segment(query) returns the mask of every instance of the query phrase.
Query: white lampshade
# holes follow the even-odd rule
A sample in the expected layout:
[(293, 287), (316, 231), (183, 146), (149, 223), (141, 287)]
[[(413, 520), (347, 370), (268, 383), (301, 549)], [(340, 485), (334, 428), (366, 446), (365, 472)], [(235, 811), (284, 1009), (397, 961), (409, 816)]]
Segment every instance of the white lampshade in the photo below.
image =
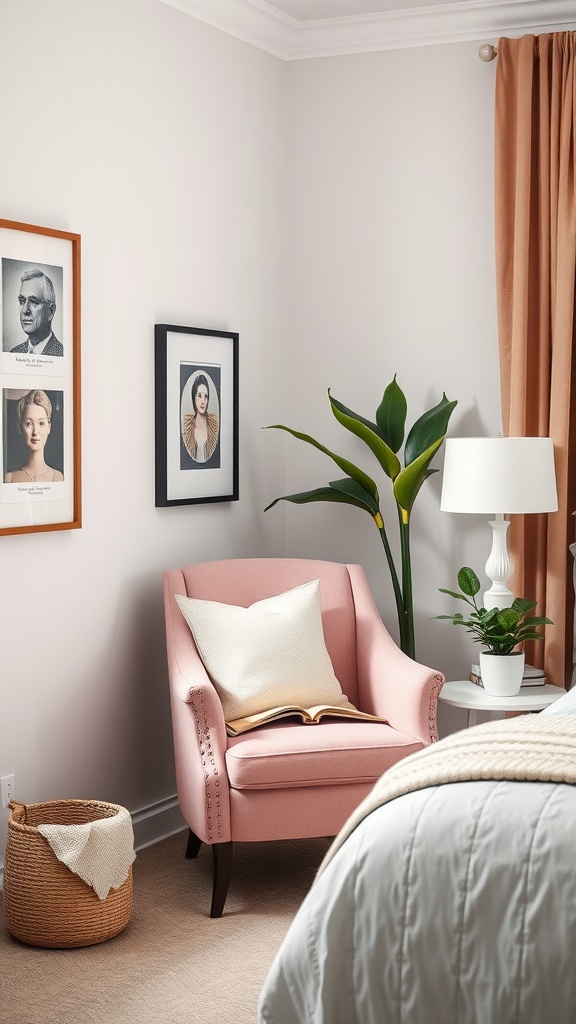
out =
[(483, 595), (484, 608), (503, 608), (512, 606), (514, 596), (506, 584), (515, 567), (508, 553), (506, 535), (510, 522), (504, 519), (504, 515), (516, 513), (524, 514), (556, 511), (558, 507), (554, 463), (553, 439), (537, 437), (453, 438), (446, 440), (441, 509), (449, 512), (487, 514), (495, 516), (490, 522), (493, 531), (492, 548), (484, 570), (493, 584)]
[(450, 438), (445, 441), (445, 454), (441, 500), (441, 510), (458, 513), (500, 514), (550, 512), (558, 509), (554, 463), (553, 439), (548, 437), (512, 437), (478, 438)]

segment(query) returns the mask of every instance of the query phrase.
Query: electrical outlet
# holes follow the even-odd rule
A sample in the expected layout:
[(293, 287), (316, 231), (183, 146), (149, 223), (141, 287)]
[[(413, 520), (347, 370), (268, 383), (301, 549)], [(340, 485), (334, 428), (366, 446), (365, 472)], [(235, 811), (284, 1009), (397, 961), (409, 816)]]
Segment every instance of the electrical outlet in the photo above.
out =
[(7, 808), (10, 802), (14, 797), (14, 793), (15, 775), (8, 775), (0, 778), (0, 798), (1, 806), (3, 809)]

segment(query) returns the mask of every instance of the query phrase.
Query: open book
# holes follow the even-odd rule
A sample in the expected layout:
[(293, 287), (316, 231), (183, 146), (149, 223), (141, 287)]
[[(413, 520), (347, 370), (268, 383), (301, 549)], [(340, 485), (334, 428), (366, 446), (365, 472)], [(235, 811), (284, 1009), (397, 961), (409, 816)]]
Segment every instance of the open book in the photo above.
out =
[(305, 708), (300, 706), (285, 705), (226, 722), (226, 728), (228, 736), (236, 736), (262, 725), (270, 723), (286, 717), (299, 717), (304, 724), (318, 724), (322, 717), (335, 717), (388, 724), (386, 719), (360, 711), (350, 701), (340, 705), (321, 705)]

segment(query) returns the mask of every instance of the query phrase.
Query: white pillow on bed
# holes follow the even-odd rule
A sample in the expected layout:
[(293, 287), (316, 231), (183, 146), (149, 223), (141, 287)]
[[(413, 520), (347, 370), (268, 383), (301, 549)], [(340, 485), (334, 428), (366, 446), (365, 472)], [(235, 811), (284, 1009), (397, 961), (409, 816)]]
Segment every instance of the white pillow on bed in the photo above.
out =
[(570, 715), (576, 715), (576, 686), (545, 708), (540, 714)]
[(221, 699), (225, 720), (229, 721), (280, 706), (294, 704), (306, 707), (322, 704), (340, 705), (346, 702), (325, 645), (322, 623), (319, 579), (282, 594), (245, 607), (175, 595), (179, 606), (190, 628), (203, 663)]

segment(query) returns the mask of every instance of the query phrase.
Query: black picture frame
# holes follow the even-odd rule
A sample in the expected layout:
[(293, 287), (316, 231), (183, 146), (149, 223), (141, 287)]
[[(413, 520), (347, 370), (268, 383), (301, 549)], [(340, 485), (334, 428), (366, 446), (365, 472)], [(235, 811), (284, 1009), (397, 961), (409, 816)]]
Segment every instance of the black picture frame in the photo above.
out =
[[(81, 528), (81, 505), (80, 253), (81, 237), (77, 234), (41, 226), (0, 219), (0, 463), (0, 536)], [(29, 433), (29, 426), (36, 418), (39, 434)]]
[[(155, 324), (155, 506), (160, 507), (239, 500), (238, 450), (239, 333), (165, 324)], [(196, 426), (198, 416), (201, 429)]]

